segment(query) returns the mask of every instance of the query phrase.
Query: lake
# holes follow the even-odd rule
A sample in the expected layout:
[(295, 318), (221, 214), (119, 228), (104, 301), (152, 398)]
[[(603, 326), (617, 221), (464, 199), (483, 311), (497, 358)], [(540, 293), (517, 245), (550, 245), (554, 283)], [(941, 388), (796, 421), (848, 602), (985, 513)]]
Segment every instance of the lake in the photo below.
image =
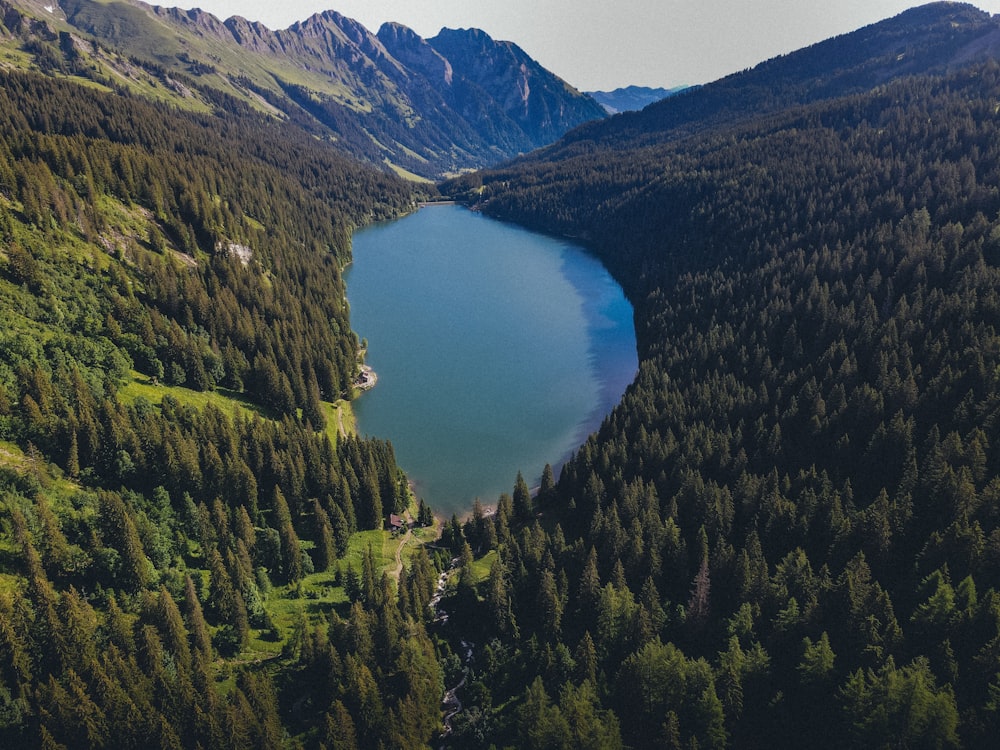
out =
[(353, 403), (360, 434), (391, 440), (399, 463), (419, 494), (439, 515), (468, 514), (476, 497), (493, 506), (501, 492), (512, 492), (518, 470), (534, 488), (547, 462), (556, 471), (620, 399), (638, 369), (632, 307), (601, 263), (577, 244), (502, 223), (457, 205), (434, 205), (395, 221), (364, 228), (353, 235), (353, 262), (345, 273), (353, 329), (369, 343), (366, 361), (377, 373), (377, 385)]

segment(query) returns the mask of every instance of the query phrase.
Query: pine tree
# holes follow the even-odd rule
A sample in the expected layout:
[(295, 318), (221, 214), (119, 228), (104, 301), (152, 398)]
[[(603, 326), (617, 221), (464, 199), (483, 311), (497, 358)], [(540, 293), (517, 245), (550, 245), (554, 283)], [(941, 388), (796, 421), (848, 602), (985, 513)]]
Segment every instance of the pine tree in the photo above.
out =
[(66, 466), (66, 472), (68, 476), (75, 479), (79, 477), (80, 471), (79, 450), (77, 432), (74, 427), (70, 432), (67, 451)]
[(595, 644), (588, 629), (584, 634), (580, 641), (574, 654), (574, 659), (576, 663), (576, 668), (575, 679), (578, 684), (583, 682), (588, 681), (596, 685), (597, 675), (597, 656)]
[(176, 603), (166, 587), (161, 585), (157, 602), (157, 613), (158, 625), (166, 643), (167, 648), (172, 652), (180, 667), (186, 670), (191, 667), (191, 654), (188, 637), (180, 611)]
[(225, 630), (233, 635), (232, 642), (228, 646), (237, 650), (241, 649), (245, 646), (249, 633), (249, 621), (245, 605), (241, 595), (235, 588), (218, 550), (214, 548), (209, 553), (210, 582), (208, 602), (212, 611)]
[(539, 490), (536, 497), (537, 503), (540, 507), (544, 507), (555, 499), (556, 495), (556, 484), (552, 467), (548, 462), (544, 467), (540, 482)]
[(152, 566), (146, 556), (135, 525), (120, 495), (116, 493), (102, 490), (98, 492), (102, 522), (108, 545), (119, 551), (123, 560), (118, 578), (125, 591), (135, 592), (144, 587), (152, 575)]
[(533, 503), (528, 486), (521, 472), (518, 472), (512, 497), (514, 517), (520, 520), (526, 521), (533, 517)]
[(507, 573), (502, 557), (498, 556), (491, 568), (487, 586), (486, 605), (491, 617), (492, 624), (497, 633), (502, 637), (516, 641), (519, 636), (519, 630), (514, 616), (511, 599), (508, 588)]
[(211, 641), (208, 626), (205, 620), (200, 602), (191, 577), (189, 573), (185, 578), (185, 617), (192, 647), (206, 659), (211, 658)]
[(536, 605), (540, 620), (540, 624), (543, 634), (548, 638), (554, 641), (558, 638), (561, 632), (563, 605), (558, 591), (553, 573), (549, 569), (542, 572), (536, 597)]
[(327, 750), (357, 750), (358, 744), (354, 721), (341, 700), (335, 700), (329, 712), (325, 715), (323, 740)]
[(692, 585), (692, 591), (687, 610), (688, 619), (693, 623), (698, 624), (703, 622), (708, 618), (710, 602), (710, 578), (707, 555), (702, 560)]
[(329, 517), (318, 500), (313, 500), (313, 509), (316, 540), (315, 567), (318, 572), (325, 572), (336, 564), (337, 557), (335, 540)]
[(287, 582), (294, 583), (302, 579), (303, 573), (300, 544), (292, 522), (292, 518), (285, 498), (279, 487), (275, 486), (272, 496), (272, 507), (281, 543), (281, 572)]
[(305, 386), (306, 390), (305, 399), (302, 405), (302, 420), (310, 425), (314, 431), (323, 431), (326, 426), (326, 417), (320, 399), (320, 391), (315, 372), (309, 365)]

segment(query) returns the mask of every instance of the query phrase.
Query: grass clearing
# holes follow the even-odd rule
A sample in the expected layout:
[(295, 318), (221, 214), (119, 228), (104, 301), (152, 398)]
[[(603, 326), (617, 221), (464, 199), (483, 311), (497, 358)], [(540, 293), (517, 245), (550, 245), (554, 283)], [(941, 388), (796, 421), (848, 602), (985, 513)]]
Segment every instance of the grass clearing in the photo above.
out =
[(471, 568), (475, 583), (478, 584), (488, 579), (493, 565), (497, 559), (498, 555), (497, 550), (492, 550), (482, 557), (473, 561)]
[(140, 397), (157, 406), (161, 404), (164, 397), (168, 395), (176, 399), (181, 405), (201, 410), (210, 405), (231, 416), (243, 418), (256, 415), (272, 419), (272, 414), (238, 393), (221, 388), (211, 391), (196, 391), (179, 386), (171, 386), (153, 382), (148, 376), (132, 371), (132, 380), (119, 390), (119, 397), (126, 403), (133, 403)]
[[(211, 405), (233, 418), (251, 418), (255, 415), (267, 419), (274, 419), (275, 415), (269, 410), (254, 402), (241, 393), (218, 387), (211, 391), (197, 391), (180, 386), (172, 386), (153, 381), (150, 377), (136, 371), (131, 371), (131, 380), (118, 391), (119, 398), (124, 402), (130, 404), (142, 397), (155, 406), (160, 406), (165, 395), (169, 395), (174, 398), (183, 406), (201, 410)], [(327, 420), (324, 431), (335, 446), (342, 436), (356, 434), (357, 424), (350, 401), (341, 399), (334, 403), (320, 402)]]

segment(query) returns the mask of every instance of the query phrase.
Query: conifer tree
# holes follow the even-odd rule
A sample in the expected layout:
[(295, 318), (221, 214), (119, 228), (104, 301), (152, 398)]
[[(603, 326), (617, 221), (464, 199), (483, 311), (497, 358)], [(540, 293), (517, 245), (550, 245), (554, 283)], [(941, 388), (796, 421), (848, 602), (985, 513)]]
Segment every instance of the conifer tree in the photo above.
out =
[(298, 537), (293, 525), (290, 511), (284, 496), (279, 487), (275, 486), (272, 496), (272, 506), (281, 544), (281, 572), (287, 582), (294, 583), (300, 580), (303, 576), (301, 551)]
[(235, 588), (218, 550), (213, 548), (209, 553), (210, 582), (208, 602), (217, 619), (233, 637), (232, 647), (239, 651), (245, 644), (249, 633), (249, 620), (242, 596)]
[(180, 667), (186, 670), (191, 667), (191, 654), (188, 637), (180, 611), (175, 601), (165, 586), (161, 585), (157, 600), (156, 613), (159, 628), (164, 637), (167, 648), (172, 652)]
[(325, 716), (323, 740), (327, 750), (357, 750), (358, 744), (354, 721), (341, 700), (335, 700), (330, 710)]
[(574, 654), (574, 660), (576, 664), (576, 670), (575, 677), (578, 684), (587, 681), (596, 684), (597, 676), (597, 656), (594, 642), (588, 629), (584, 634), (580, 641)]
[(540, 507), (546, 506), (555, 498), (556, 490), (556, 484), (552, 466), (547, 462), (544, 467), (540, 482), (539, 490), (536, 497), (537, 503)]
[(189, 573), (185, 577), (185, 618), (191, 639), (191, 644), (194, 649), (202, 654), (203, 658), (207, 659), (211, 657), (211, 641), (208, 626), (205, 620), (200, 602), (191, 577)]
[(118, 578), (124, 590), (134, 593), (144, 587), (152, 574), (152, 566), (146, 556), (139, 536), (134, 523), (120, 495), (114, 492), (101, 490), (98, 494), (103, 527), (107, 544), (117, 550), (121, 555), (122, 563)]
[(514, 615), (508, 587), (507, 574), (502, 557), (498, 556), (491, 569), (487, 585), (486, 605), (490, 614), (493, 627), (501, 637), (517, 640), (519, 632)]
[(526, 521), (533, 516), (533, 503), (528, 486), (521, 472), (518, 472), (512, 498), (513, 512), (516, 519)]
[(315, 567), (317, 571), (324, 572), (330, 569), (337, 561), (336, 544), (332, 527), (328, 515), (318, 500), (314, 499), (313, 504), (313, 510), (316, 540)]

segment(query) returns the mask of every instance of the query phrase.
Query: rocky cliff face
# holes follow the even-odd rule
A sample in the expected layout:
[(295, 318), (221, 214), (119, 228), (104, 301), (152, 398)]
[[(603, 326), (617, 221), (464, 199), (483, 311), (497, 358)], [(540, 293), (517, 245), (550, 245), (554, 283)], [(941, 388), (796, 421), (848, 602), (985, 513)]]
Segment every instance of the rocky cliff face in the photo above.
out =
[[(549, 143), (565, 133), (567, 122), (582, 122), (602, 118), (605, 112), (596, 101), (572, 88), (564, 81), (538, 64), (516, 45), (510, 42), (496, 41), (478, 29), (462, 30), (443, 29), (429, 44), (451, 63), (457, 73), (472, 86), (485, 93), (511, 122), (515, 122), (531, 143)], [(468, 106), (470, 101), (455, 101), (460, 110)]]
[(429, 41), (404, 26), (386, 23), (376, 35), (355, 21), (331, 10), (318, 14), (281, 31), (236, 16), (223, 21), (203, 11), (150, 6), (136, 0), (62, 0), (49, 12), (35, 0), (9, 0), (29, 17), (40, 18), (56, 31), (66, 30), (92, 38), (130, 58), (149, 61), (157, 71), (194, 76), (198, 86), (218, 89), (270, 112), (289, 117), (359, 157), (432, 178), (450, 172), (487, 165), (549, 143), (579, 124), (605, 116), (599, 104), (536, 63), (513, 43), (495, 41), (479, 30), (445, 30)]

